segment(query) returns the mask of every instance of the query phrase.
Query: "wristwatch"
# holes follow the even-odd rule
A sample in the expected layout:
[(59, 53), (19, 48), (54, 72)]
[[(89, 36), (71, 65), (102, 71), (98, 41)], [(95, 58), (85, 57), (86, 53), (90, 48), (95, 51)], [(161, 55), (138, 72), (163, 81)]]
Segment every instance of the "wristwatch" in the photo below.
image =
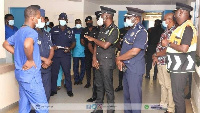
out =
[(168, 47), (172, 46), (171, 45), (171, 42), (169, 42), (167, 46)]

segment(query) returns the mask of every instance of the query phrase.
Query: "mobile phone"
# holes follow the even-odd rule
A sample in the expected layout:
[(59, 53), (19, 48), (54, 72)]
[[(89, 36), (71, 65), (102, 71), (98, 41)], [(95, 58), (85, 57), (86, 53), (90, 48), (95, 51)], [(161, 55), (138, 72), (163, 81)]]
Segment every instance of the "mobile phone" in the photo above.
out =
[(125, 65), (122, 66), (122, 71), (125, 72), (126, 72), (127, 68), (127, 66)]

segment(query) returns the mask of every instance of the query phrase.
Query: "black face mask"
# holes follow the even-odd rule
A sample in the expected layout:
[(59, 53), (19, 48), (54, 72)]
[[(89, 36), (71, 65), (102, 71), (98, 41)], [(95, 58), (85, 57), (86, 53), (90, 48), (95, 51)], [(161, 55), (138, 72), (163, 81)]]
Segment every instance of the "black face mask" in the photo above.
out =
[(87, 28), (88, 27), (92, 27), (94, 25), (91, 23), (86, 23)]

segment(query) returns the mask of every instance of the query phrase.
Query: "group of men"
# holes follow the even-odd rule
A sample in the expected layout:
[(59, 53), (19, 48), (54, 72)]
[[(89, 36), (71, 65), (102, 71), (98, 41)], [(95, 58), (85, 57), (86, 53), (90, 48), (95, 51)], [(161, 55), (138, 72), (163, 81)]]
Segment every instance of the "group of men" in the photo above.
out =
[[(72, 97), (73, 95), (70, 71), (71, 67), (71, 54), (73, 58), (74, 80), (74, 85), (81, 84), (86, 70), (87, 81), (86, 88), (91, 87), (91, 70), (93, 66), (93, 96), (86, 101), (91, 102), (96, 101), (97, 106), (103, 105), (104, 97), (106, 93), (107, 101), (107, 113), (115, 113), (113, 79), (113, 71), (117, 66), (120, 72), (119, 77), (120, 75), (121, 80), (123, 75), (123, 87), (121, 81), (116, 91), (123, 90), (124, 98), (124, 113), (141, 113), (142, 93), (142, 79), (145, 72), (145, 53), (148, 42), (148, 34), (141, 22), (141, 18), (144, 11), (137, 8), (127, 7), (127, 14), (124, 15), (124, 21), (126, 36), (120, 33), (119, 29), (114, 23), (113, 19), (115, 10), (104, 6), (100, 6), (101, 11), (95, 11), (98, 27), (93, 26), (91, 16), (86, 17), (85, 21), (87, 26), (86, 28), (82, 28), (80, 19), (75, 19), (75, 28), (71, 28), (67, 26), (68, 21), (66, 13), (61, 13), (59, 16), (59, 25), (52, 28), (49, 33), (44, 30), (45, 24), (45, 10), (40, 8), (38, 5), (31, 5), (25, 9), (25, 21), (22, 27), (13, 35), (4, 42), (3, 47), (14, 55), (15, 59), (15, 75), (19, 85), (20, 100), (19, 101), (19, 113), (29, 113), (32, 105), (38, 113), (47, 113), (49, 108), (38, 109), (38, 105), (44, 106), (48, 106), (49, 97), (57, 93), (57, 81), (60, 68), (63, 70), (65, 77), (65, 85), (68, 96)], [(156, 52), (152, 55), (153, 63), (158, 65), (158, 74), (159, 82), (161, 85), (161, 100), (160, 105), (168, 104), (168, 107), (166, 113), (176, 112), (177, 113), (185, 113), (184, 89), (186, 84), (187, 76), (187, 72), (194, 72), (194, 62), (193, 62), (196, 49), (197, 38), (195, 29), (190, 20), (188, 20), (190, 11), (192, 10), (192, 7), (181, 3), (176, 3), (176, 12), (165, 15), (163, 23), (167, 28), (162, 34), (159, 42), (156, 48)], [(96, 109), (91, 113), (103, 113), (103, 109)], [(117, 46), (119, 46), (120, 53), (117, 58), (115, 52)], [(81, 62), (81, 71), (79, 75), (79, 59)], [(181, 64), (177, 65), (175, 60), (180, 60)], [(124, 37), (119, 39), (120, 34)], [(177, 22), (178, 26), (175, 26), (175, 21)], [(168, 58), (168, 62), (164, 61)]]

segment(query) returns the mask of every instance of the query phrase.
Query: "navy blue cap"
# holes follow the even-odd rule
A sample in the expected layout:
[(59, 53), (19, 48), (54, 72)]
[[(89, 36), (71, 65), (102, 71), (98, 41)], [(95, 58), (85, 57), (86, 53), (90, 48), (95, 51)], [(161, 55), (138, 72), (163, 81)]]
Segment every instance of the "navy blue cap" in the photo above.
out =
[(115, 15), (113, 14), (117, 12), (113, 9), (107, 7), (101, 6), (100, 6), (102, 14), (105, 13)]
[(92, 20), (92, 17), (91, 16), (87, 16), (85, 19), (85, 22)]
[(126, 7), (128, 11), (127, 14), (123, 15), (126, 16), (141, 16), (142, 14), (143, 12), (144, 14), (144, 11), (140, 9), (131, 7)]
[(44, 9), (40, 9), (40, 13), (42, 17), (45, 17), (45, 10)]
[(175, 10), (181, 9), (189, 11), (189, 12), (193, 10), (193, 7), (190, 6), (182, 3), (177, 2), (176, 5), (176, 9)]
[(102, 12), (101, 11), (97, 11), (95, 12), (96, 18), (97, 19), (101, 16)]
[(67, 17), (67, 14), (65, 13), (61, 13), (59, 16), (60, 19), (65, 19), (66, 21)]

